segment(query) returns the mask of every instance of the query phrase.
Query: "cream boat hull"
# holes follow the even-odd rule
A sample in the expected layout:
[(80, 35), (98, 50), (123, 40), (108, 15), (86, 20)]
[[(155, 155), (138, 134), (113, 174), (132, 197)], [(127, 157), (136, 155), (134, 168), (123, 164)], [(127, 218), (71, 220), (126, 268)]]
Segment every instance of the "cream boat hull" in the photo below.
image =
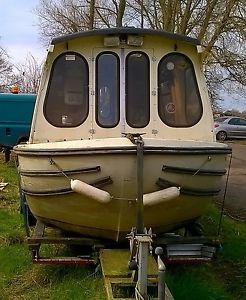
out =
[[(137, 171), (136, 146), (124, 137), (117, 139), (109, 139), (25, 145), (18, 146), (14, 149), (18, 155), (22, 190), (25, 192), (28, 205), (34, 216), (47, 224), (58, 227), (66, 231), (71, 231), (90, 236), (104, 238), (119, 241), (125, 238), (126, 234), (136, 225), (137, 205)], [(181, 187), (180, 196), (172, 200), (168, 199), (158, 204), (144, 208), (144, 221), (147, 228), (151, 227), (154, 233), (160, 233), (179, 227), (196, 219), (203, 213), (212, 196), (219, 192), (221, 185), (221, 178), (225, 172), (226, 157), (230, 150), (225, 144), (196, 142), (188, 141), (184, 142), (148, 139), (144, 141), (143, 176), (143, 189), (144, 195), (171, 186)], [(108, 192), (112, 198), (109, 203), (102, 203), (72, 191), (70, 185), (70, 179), (77, 179), (96, 186)]]

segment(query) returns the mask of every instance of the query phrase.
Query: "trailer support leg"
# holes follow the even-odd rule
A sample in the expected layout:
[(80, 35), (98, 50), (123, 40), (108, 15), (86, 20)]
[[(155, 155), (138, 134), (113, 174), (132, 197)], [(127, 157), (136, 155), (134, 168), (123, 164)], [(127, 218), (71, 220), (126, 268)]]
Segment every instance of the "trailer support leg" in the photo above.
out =
[(143, 299), (147, 299), (147, 286), (148, 266), (148, 258), (150, 250), (151, 236), (147, 234), (145, 235), (138, 235), (135, 237), (137, 241), (138, 245), (138, 253), (137, 257), (138, 269), (138, 278), (136, 288), (136, 293), (140, 295), (141, 298), (138, 298), (136, 294), (136, 299)]
[(166, 293), (165, 286), (166, 288), (165, 279), (165, 275), (166, 269), (165, 265), (160, 256), (163, 254), (163, 250), (161, 247), (157, 247), (155, 250), (155, 254), (157, 255), (158, 273), (158, 300), (164, 300), (167, 298), (165, 298)]

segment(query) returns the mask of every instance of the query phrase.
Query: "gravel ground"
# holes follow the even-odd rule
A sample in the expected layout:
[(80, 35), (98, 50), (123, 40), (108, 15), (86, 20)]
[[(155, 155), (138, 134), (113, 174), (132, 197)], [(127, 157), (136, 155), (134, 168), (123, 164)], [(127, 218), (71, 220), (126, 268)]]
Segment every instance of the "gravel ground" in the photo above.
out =
[[(234, 141), (235, 142), (227, 142), (232, 147), (232, 151), (231, 168), (230, 167), (226, 193), (225, 202), (224, 201), (225, 212), (233, 218), (241, 220), (246, 222), (246, 143), (242, 142), (238, 142)], [(217, 201), (220, 205), (223, 199), (224, 190), (219, 197)], [(224, 179), (224, 187), (227, 179), (227, 174)]]

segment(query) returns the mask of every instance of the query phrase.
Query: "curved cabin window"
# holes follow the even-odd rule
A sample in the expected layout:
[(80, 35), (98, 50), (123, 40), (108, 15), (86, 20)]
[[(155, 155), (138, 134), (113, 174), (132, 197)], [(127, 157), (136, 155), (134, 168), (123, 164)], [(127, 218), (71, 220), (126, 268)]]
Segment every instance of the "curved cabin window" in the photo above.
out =
[(176, 53), (165, 56), (160, 62), (158, 69), (158, 107), (159, 115), (162, 121), (169, 126), (174, 127), (189, 127), (195, 125), (200, 119), (202, 115), (202, 104), (194, 70), (191, 60), (183, 54)]
[(49, 123), (57, 127), (75, 127), (83, 123), (87, 117), (89, 105), (88, 102), (88, 65), (84, 58), (79, 54), (71, 52), (67, 52), (57, 57), (53, 64), (46, 96), (44, 106), (44, 115)]
[(114, 127), (118, 124), (119, 120), (119, 59), (117, 55), (113, 53), (109, 52), (103, 52), (97, 57), (96, 64), (96, 120), (98, 124), (102, 127)]
[(150, 78), (149, 69), (149, 58), (145, 53), (141, 52), (131, 52), (126, 58), (126, 120), (129, 126), (136, 128), (144, 127), (148, 125), (150, 118), (150, 83), (149, 76)]

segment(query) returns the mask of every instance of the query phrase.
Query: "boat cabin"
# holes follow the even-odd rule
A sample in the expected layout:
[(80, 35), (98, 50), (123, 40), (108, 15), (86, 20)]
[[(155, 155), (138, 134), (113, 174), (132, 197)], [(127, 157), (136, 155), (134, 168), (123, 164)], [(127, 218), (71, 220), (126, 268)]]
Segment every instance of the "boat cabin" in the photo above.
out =
[(73, 140), (111, 138), (120, 137), (127, 133), (144, 133), (146, 138), (206, 141), (214, 141), (213, 124), (213, 118), (201, 65), (200, 53), (201, 47), (196, 39), (156, 30), (129, 28), (112, 28), (108, 29), (81, 32), (60, 37), (53, 39), (49, 48), (38, 95), (33, 121), (30, 142), (34, 143)]

